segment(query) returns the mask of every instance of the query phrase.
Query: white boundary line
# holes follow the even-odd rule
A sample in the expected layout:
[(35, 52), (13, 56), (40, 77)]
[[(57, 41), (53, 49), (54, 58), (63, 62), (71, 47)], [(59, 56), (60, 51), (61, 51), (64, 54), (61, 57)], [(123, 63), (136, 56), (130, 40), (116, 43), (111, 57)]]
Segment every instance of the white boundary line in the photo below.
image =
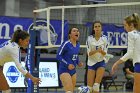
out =
[[(40, 49), (51, 48), (57, 48), (61, 46), (59, 45), (52, 45), (48, 46), (35, 46), (36, 49)], [(116, 48), (114, 49), (119, 48), (127, 48), (127, 46), (108, 46), (108, 48)], [(86, 48), (86, 45), (80, 45), (81, 48)]]

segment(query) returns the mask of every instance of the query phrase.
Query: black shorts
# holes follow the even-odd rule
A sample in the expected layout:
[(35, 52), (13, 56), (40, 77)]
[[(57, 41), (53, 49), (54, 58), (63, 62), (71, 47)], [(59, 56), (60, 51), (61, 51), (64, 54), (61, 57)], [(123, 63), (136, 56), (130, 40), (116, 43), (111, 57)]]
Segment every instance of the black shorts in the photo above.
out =
[(3, 66), (0, 66), (0, 70), (3, 70)]

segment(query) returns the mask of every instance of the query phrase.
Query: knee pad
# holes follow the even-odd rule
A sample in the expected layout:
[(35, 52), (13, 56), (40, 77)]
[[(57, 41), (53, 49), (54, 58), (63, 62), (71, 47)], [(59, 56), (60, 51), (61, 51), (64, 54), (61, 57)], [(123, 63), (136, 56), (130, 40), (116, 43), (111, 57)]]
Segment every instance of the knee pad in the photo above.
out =
[(74, 92), (68, 91), (65, 92), (68, 93), (72, 93)]
[(9, 90), (2, 91), (2, 93), (11, 93), (11, 89), (7, 89)]
[(93, 90), (99, 92), (99, 88), (100, 84), (98, 83), (94, 83), (93, 88)]
[(88, 89), (89, 87), (90, 93), (92, 93), (93, 89), (92, 87), (88, 86), (87, 85)]

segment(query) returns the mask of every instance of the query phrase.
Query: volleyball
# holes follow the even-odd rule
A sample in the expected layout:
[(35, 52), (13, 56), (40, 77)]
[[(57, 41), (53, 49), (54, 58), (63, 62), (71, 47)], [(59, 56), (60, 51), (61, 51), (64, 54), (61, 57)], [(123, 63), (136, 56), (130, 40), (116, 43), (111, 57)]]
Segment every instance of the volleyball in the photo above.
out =
[(80, 86), (78, 89), (78, 93), (90, 93), (90, 89), (86, 86)]

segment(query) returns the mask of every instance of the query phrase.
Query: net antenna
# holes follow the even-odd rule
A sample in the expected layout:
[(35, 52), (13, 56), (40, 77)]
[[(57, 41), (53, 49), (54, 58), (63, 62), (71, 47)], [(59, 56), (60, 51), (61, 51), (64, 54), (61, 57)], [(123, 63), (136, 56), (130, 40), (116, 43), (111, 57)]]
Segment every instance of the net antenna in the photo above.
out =
[[(101, 4), (84, 5), (80, 5), (64, 6), (65, 5), (59, 6), (54, 6), (46, 8), (41, 9), (37, 9), (32, 12), (34, 12), (38, 13), (42, 12), (46, 12), (47, 16), (47, 21), (48, 39), (48, 46), (36, 46), (36, 48), (45, 48), (58, 47), (61, 45), (54, 45), (51, 43), (50, 30), (49, 23), (50, 25), (50, 20), (54, 19), (63, 21), (62, 22), (62, 27), (61, 44), (64, 40), (64, 24), (66, 19), (70, 24), (71, 27), (72, 23), (74, 25), (81, 27), (80, 30), (80, 34), (80, 39), (84, 41), (81, 42), (85, 42), (82, 44), (80, 41), (81, 45), (80, 47), (84, 48), (86, 47), (85, 44), (87, 38), (87, 34), (84, 33), (87, 32), (85, 26), (85, 22), (93, 22), (93, 20), (100, 19), (102, 23), (106, 23), (110, 24), (111, 23), (117, 25), (122, 25), (123, 18), (134, 13), (134, 12), (138, 12), (136, 13), (140, 14), (140, 2), (128, 2), (126, 3), (119, 3)], [(119, 44), (113, 45), (115, 44), (110, 44), (109, 48), (127, 48), (127, 44), (117, 45)], [(112, 36), (116, 37), (114, 35), (114, 34)], [(63, 4), (64, 2), (64, 0), (63, 0)], [(121, 34), (124, 35), (124, 34), (125, 33)], [(124, 41), (120, 42), (123, 43), (123, 42)], [(121, 36), (120, 34), (119, 36)], [(82, 35), (82, 38), (81, 36)]]

